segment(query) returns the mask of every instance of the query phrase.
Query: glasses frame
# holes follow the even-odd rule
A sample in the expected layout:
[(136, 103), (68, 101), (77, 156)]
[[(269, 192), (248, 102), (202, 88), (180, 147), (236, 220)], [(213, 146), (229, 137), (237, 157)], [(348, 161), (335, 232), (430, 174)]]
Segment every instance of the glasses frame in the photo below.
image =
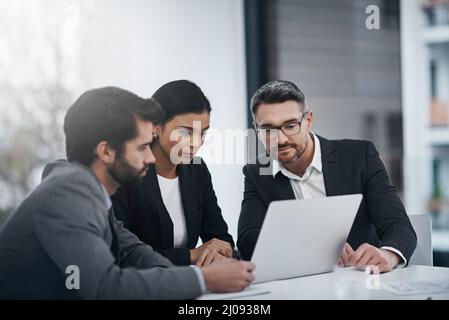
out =
[(263, 137), (262, 133), (260, 132), (263, 130), (268, 130), (266, 129), (272, 130), (276, 130), (276, 137), (279, 133), (280, 130), (285, 136), (292, 136), (297, 135), (301, 132), (302, 122), (303, 122), (305, 117), (308, 113), (309, 112), (305, 112), (299, 121), (290, 122), (289, 124), (295, 123), (299, 125), (298, 128), (298, 132), (297, 132), (293, 134), (286, 134), (282, 127), (286, 126), (287, 124), (281, 126), (275, 127), (266, 128), (262, 128), (257, 125), (255, 125), (256, 132), (262, 137)]

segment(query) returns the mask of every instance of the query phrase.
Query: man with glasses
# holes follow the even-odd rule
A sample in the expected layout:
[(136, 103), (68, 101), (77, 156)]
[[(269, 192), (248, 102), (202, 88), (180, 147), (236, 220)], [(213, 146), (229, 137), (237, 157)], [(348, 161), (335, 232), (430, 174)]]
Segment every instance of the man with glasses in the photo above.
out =
[(250, 106), (254, 121), (254, 126), (271, 159), (272, 170), (266, 171), (267, 166), (259, 163), (246, 165), (243, 170), (245, 178), (245, 187), (238, 227), (238, 240), (237, 245), (243, 258), (250, 261), (269, 203), (276, 200), (320, 198), (329, 196), (362, 193), (363, 200), (338, 262), (339, 266), (354, 266), (360, 269), (371, 267), (378, 272), (387, 272), (398, 266), (406, 266), (416, 246), (416, 236), (403, 205), (390, 181), (384, 166), (373, 143), (360, 140), (328, 140), (312, 132), (313, 113), (306, 104), (304, 95), (296, 85), (288, 81), (277, 80), (265, 84), (253, 95)]

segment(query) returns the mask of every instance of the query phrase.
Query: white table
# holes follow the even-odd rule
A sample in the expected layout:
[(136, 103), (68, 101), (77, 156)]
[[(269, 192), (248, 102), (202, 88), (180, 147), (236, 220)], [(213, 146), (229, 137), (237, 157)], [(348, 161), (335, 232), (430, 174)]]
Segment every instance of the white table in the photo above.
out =
[[(362, 271), (357, 270), (353, 268), (338, 268), (334, 272), (323, 274), (270, 282), (252, 285), (249, 289), (254, 290), (255, 295), (237, 297), (239, 296), (209, 294), (201, 296), (201, 299), (225, 299), (230, 298), (252, 300), (276, 300), (323, 299), (327, 300), (344, 299), (428, 299), (429, 295), (398, 295), (382, 288), (386, 285), (402, 281), (443, 280), (449, 280), (449, 268), (444, 268), (425, 266), (414, 266), (398, 269), (379, 275), (369, 275)], [(433, 299), (449, 299), (449, 291), (429, 296)], [(269, 293), (256, 294), (261, 290), (269, 290)]]

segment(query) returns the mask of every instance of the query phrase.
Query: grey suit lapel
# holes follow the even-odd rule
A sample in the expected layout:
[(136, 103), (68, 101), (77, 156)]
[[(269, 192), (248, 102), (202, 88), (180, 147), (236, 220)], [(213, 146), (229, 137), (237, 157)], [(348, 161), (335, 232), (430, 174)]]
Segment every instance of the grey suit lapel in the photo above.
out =
[(115, 226), (114, 215), (113, 207), (111, 206), (108, 212), (108, 219), (111, 231), (112, 240), (111, 245), (111, 251), (116, 259), (115, 262), (116, 265), (120, 265), (120, 248), (119, 241), (117, 233)]

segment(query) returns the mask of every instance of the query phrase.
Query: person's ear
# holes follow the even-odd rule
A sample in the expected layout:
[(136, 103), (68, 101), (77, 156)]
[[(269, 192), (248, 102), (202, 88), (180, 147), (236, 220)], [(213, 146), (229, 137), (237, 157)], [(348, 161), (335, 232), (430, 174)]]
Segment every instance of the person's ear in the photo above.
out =
[(161, 131), (161, 127), (162, 126), (154, 124), (156, 125), (153, 125), (152, 138), (152, 142), (150, 146), (153, 146), (155, 143), (159, 138)]
[(265, 150), (265, 154), (267, 158), (271, 156), (269, 148), (270, 148), (269, 144), (259, 135), (259, 133), (257, 129), (258, 127), (255, 120), (253, 121), (253, 125), (256, 135), (256, 144), (258, 144), (258, 141), (261, 141), (264, 146)]
[(160, 136), (162, 129), (162, 125), (158, 124), (154, 124), (153, 127), (153, 138), (156, 134), (156, 136)]
[(97, 145), (96, 150), (97, 158), (106, 164), (111, 164), (115, 161), (116, 152), (106, 141), (102, 141)]
[(258, 132), (258, 126), (255, 120), (253, 122), (253, 127), (256, 133), (257, 138), (260, 138)]
[(307, 128), (310, 130), (312, 128), (313, 120), (313, 113), (312, 111), (308, 111), (307, 116), (306, 114), (306, 118)]

